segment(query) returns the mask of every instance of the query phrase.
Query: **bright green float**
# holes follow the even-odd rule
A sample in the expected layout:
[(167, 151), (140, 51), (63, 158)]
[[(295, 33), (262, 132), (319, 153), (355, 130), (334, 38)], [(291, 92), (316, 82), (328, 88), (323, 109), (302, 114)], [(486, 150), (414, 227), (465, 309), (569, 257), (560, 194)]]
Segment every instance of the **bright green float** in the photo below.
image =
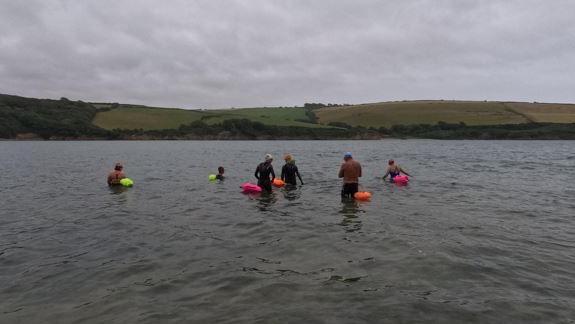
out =
[(208, 177), (209, 180), (211, 181), (215, 181), (217, 178), (218, 177), (214, 174), (210, 174)]
[(124, 178), (120, 180), (120, 184), (125, 187), (132, 187), (134, 183), (133, 180), (132, 180), (128, 178)]

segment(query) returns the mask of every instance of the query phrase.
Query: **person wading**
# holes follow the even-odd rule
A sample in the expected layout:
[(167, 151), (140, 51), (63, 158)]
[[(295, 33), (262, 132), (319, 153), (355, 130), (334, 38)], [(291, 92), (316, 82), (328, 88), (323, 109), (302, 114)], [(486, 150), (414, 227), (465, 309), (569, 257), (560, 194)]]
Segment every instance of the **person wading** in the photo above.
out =
[(223, 166), (219, 166), (218, 169), (218, 175), (216, 175), (216, 179), (217, 179), (221, 181), (223, 181), (225, 177), (224, 178), (224, 173), (225, 171)]
[(361, 164), (353, 159), (351, 152), (347, 152), (344, 156), (344, 161), (341, 166), (339, 172), (339, 178), (343, 178), (343, 185), (341, 193), (342, 198), (353, 198), (354, 194), (358, 191), (359, 179), (362, 175), (362, 171)]
[(287, 154), (284, 158), (285, 162), (286, 162), (284, 166), (282, 168), (281, 174), (281, 178), (286, 184), (293, 185), (293, 186), (297, 185), (296, 179), (296, 175), (300, 181), (303, 186), (303, 181), (299, 173), (298, 168), (295, 164), (295, 160), (293, 158), (291, 154)]
[(266, 154), (265, 158), (265, 162), (260, 163), (256, 169), (255, 176), (258, 180), (258, 185), (264, 190), (269, 193), (272, 192), (272, 188), (271, 184), (275, 178), (275, 173), (272, 164), (273, 158), (271, 154)]
[(109, 186), (120, 185), (120, 180), (121, 180), (127, 177), (126, 176), (123, 171), (123, 165), (119, 163), (116, 163), (116, 164), (113, 171), (108, 175), (107, 182)]

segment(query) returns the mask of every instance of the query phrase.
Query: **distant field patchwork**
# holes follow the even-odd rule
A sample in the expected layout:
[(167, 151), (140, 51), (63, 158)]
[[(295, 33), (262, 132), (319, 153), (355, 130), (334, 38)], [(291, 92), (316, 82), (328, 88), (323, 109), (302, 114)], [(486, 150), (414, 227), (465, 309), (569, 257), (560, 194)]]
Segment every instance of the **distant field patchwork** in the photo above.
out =
[(196, 120), (200, 120), (205, 114), (199, 111), (179, 109), (156, 108), (139, 106), (122, 106), (119, 108), (97, 113), (93, 121), (95, 125), (105, 129), (137, 129), (152, 130), (177, 128), (183, 124), (188, 124)]
[(479, 125), (520, 123), (529, 122), (526, 118), (516, 113), (512, 112), (500, 103), (452, 102), (394, 102), (390, 103), (369, 104), (337, 108), (325, 108), (315, 112), (321, 123), (342, 122), (356, 126), (389, 127), (395, 125), (420, 124), (435, 124), (440, 121), (451, 123), (465, 122), (470, 125)]
[(505, 105), (517, 112), (523, 114), (531, 120), (535, 122), (562, 123), (575, 123), (575, 104), (553, 104), (539, 103), (535, 104), (527, 103), (506, 103)]
[[(328, 127), (323, 125), (318, 125), (309, 123), (304, 108), (256, 108), (228, 109), (203, 111), (178, 109), (159, 108), (140, 106), (133, 106), (121, 105), (120, 108), (99, 112), (94, 119), (93, 123), (98, 126), (107, 129), (141, 129), (147, 130), (170, 129), (177, 128), (181, 125), (190, 123), (194, 121), (200, 120), (208, 124), (214, 124), (231, 119), (246, 119), (263, 123), (268, 125), (281, 126), (322, 127)], [(100, 106), (100, 108), (105, 108), (105, 106)]]
[(413, 101), (409, 102), (392, 102), (358, 105), (345, 107), (325, 108), (315, 111), (320, 122), (326, 124), (333, 122), (342, 122), (356, 126), (374, 127), (415, 124), (435, 124), (440, 121), (451, 123), (463, 122), (469, 125), (488, 125), (525, 123), (533, 121), (570, 123), (575, 121), (575, 105), (539, 104), (521, 103), (484, 102), (443, 101)]
[(247, 108), (237, 109), (215, 110), (210, 112), (211, 116), (204, 117), (204, 121), (209, 124), (215, 124), (227, 119), (240, 119), (244, 118), (270, 125), (281, 126), (321, 127), (325, 127), (326, 126), (313, 124), (305, 121), (309, 120), (305, 112), (307, 111), (303, 108), (283, 108), (275, 107), (273, 108)]
[[(313, 110), (319, 120), (319, 124), (308, 123), (309, 119), (304, 108), (281, 108), (277, 107), (207, 110), (190, 110), (127, 105), (122, 105), (118, 108), (99, 112), (93, 120), (94, 125), (107, 129), (141, 129), (148, 130), (171, 129), (199, 120), (211, 125), (230, 119), (246, 119), (276, 126), (327, 127), (330, 122), (341, 122), (355, 126), (374, 127), (415, 124), (435, 124), (441, 121), (451, 123), (463, 122), (469, 125), (485, 125), (514, 124), (534, 122), (575, 123), (575, 104), (550, 104), (503, 102), (451, 101), (406, 101), (404, 102), (388, 102), (339, 107), (329, 107)], [(95, 104), (99, 108), (110, 108), (103, 104)]]

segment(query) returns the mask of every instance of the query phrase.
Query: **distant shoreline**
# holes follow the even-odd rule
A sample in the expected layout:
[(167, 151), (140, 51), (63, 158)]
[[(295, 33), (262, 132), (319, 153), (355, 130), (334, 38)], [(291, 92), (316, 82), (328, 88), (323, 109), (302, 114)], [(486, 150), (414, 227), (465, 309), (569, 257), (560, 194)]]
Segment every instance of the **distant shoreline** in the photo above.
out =
[(57, 100), (29, 98), (0, 94), (0, 138), (10, 140), (45, 140), (60, 141), (83, 140), (224, 140), (228, 141), (247, 140), (356, 140), (413, 139), (474, 140), (575, 140), (575, 104), (553, 104), (498, 102), (434, 101), (394, 102), (358, 105), (307, 103), (299, 107), (270, 107), (206, 111), (158, 108), (110, 103), (91, 103), (63, 98)]
[(91, 138), (87, 137), (73, 138), (43, 138), (39, 137), (31, 138), (0, 138), (0, 142), (59, 142), (104, 141), (108, 142), (123, 141), (219, 141), (225, 142), (244, 141), (374, 141), (397, 140), (430, 140), (453, 141), (461, 140), (474, 141), (493, 141), (512, 140), (523, 141), (527, 140), (548, 141), (566, 141), (575, 140), (575, 135), (566, 136), (514, 137), (486, 137), (482, 138), (478, 137), (455, 137), (443, 138), (421, 137), (396, 137), (392, 136), (378, 137), (370, 137), (360, 138), (356, 137), (346, 138), (306, 138), (302, 137), (288, 138), (281, 138), (263, 137), (259, 138), (247, 137), (223, 138), (211, 137), (187, 137), (183, 138), (169, 137), (149, 137), (145, 136), (141, 137), (109, 138), (95, 137)]

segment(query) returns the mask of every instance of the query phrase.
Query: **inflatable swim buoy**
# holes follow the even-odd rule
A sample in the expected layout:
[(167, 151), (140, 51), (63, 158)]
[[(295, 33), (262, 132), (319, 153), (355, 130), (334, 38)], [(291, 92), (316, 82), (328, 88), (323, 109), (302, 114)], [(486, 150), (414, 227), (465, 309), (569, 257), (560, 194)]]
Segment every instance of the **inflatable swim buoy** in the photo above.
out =
[(273, 184), (274, 186), (280, 188), (278, 187), (282, 187), (286, 184), (285, 183), (283, 180), (275, 178), (273, 182)]
[(262, 190), (262, 188), (255, 184), (254, 184), (247, 182), (240, 186), (242, 189), (244, 193), (260, 193)]
[(407, 184), (409, 181), (409, 177), (404, 175), (400, 175), (393, 178), (393, 182), (397, 184)]
[(210, 174), (208, 177), (209, 181), (215, 181), (217, 178), (218, 177), (214, 174)]
[(134, 183), (131, 179), (127, 178), (124, 178), (120, 180), (120, 184), (125, 187), (132, 187)]
[(363, 201), (367, 201), (371, 199), (372, 194), (369, 192), (357, 192), (354, 194), (354, 198), (357, 200)]

